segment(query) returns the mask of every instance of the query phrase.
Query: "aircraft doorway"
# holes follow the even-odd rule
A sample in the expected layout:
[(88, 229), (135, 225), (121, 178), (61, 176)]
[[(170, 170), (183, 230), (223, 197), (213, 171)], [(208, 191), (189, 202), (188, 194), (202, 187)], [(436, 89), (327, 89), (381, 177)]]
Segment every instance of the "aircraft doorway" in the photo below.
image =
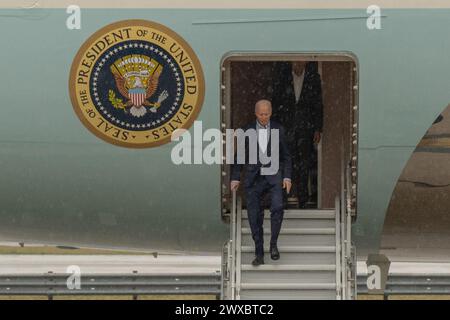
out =
[[(285, 55), (261, 55), (239, 54), (226, 57), (222, 64), (222, 128), (240, 128), (255, 119), (254, 108), (256, 101), (264, 99), (273, 101), (273, 112), (272, 119), (281, 123), (286, 128), (286, 134), (300, 131), (305, 124), (289, 120), (294, 116), (288, 113), (293, 110), (280, 108), (280, 103), (276, 101), (280, 91), (290, 90), (287, 86), (289, 75), (292, 71), (292, 61), (304, 63), (304, 83), (302, 87), (305, 95), (320, 95), (322, 107), (320, 120), (309, 122), (320, 122), (321, 131), (319, 143), (312, 143), (307, 175), (307, 208), (334, 208), (336, 196), (340, 194), (341, 186), (342, 156), (345, 164), (351, 163), (354, 189), (353, 206), (356, 207), (357, 129), (357, 72), (355, 57), (348, 55), (297, 54)], [(289, 206), (298, 206), (299, 194), (297, 190), (300, 184), (298, 156), (294, 166), (293, 188), (289, 197)], [(224, 208), (223, 212), (229, 211), (227, 204), (231, 196), (229, 185), (230, 167), (224, 164), (222, 181)], [(308, 74), (315, 74), (319, 81), (319, 93), (316, 87), (308, 92), (308, 86), (312, 86), (306, 79)], [(294, 145), (297, 138), (291, 137), (289, 141), (291, 153), (294, 161), (299, 145)], [(316, 130), (309, 129), (312, 133), (311, 140)], [(297, 100), (304, 93), (297, 94)]]

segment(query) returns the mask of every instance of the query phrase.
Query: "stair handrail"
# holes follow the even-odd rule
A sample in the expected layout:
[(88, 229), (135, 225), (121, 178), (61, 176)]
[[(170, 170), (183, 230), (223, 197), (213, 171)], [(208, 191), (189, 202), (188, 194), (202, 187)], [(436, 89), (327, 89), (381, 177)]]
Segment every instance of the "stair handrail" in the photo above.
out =
[(231, 292), (231, 299), (235, 301), (236, 295), (236, 237), (236, 229), (237, 203), (237, 199), (236, 190), (232, 190), (232, 201), (231, 224), (230, 232), (231, 246), (231, 263), (230, 272)]
[(241, 241), (242, 235), (242, 201), (241, 197), (237, 197), (236, 208), (236, 239), (235, 243), (236, 247), (234, 253), (235, 253), (236, 269), (236, 280), (235, 278), (236, 286), (236, 300), (240, 300), (241, 273), (242, 263), (241, 259), (242, 257), (241, 253), (242, 247)]
[(340, 200), (339, 204), (340, 206), (339, 224), (340, 232), (340, 261), (339, 261), (341, 273), (341, 291), (342, 299), (345, 300), (347, 299), (346, 294), (347, 290), (346, 267), (346, 234), (347, 236), (345, 219), (346, 217), (346, 178), (345, 159), (345, 155), (343, 142), (341, 142), (341, 171), (340, 169), (341, 177)]
[(341, 212), (340, 203), (341, 202), (339, 196), (336, 196), (335, 201), (335, 234), (336, 242), (335, 240), (336, 260), (336, 299), (341, 301), (342, 297), (342, 289), (341, 287), (342, 283), (341, 276), (342, 278), (341, 261), (341, 239), (340, 230), (341, 226), (340, 221)]
[(347, 291), (346, 295), (347, 299), (352, 299), (355, 295), (349, 282), (353, 282), (354, 290), (356, 287), (355, 280), (356, 276), (354, 274), (352, 279), (352, 270), (354, 262), (353, 256), (351, 236), (352, 214), (351, 207), (352, 195), (351, 172), (351, 164), (349, 163), (346, 167), (346, 210), (345, 214), (346, 232), (346, 245), (345, 249), (346, 263), (346, 271)]
[(342, 296), (345, 300), (354, 298), (355, 294), (352, 290), (352, 286), (350, 282), (354, 280), (351, 275), (352, 274), (353, 260), (351, 236), (352, 213), (351, 210), (352, 192), (351, 175), (351, 163), (346, 163), (343, 143), (341, 143), (341, 181), (340, 204), (340, 218), (339, 216), (340, 223), (341, 239), (340, 243), (341, 257), (340, 266), (342, 273)]

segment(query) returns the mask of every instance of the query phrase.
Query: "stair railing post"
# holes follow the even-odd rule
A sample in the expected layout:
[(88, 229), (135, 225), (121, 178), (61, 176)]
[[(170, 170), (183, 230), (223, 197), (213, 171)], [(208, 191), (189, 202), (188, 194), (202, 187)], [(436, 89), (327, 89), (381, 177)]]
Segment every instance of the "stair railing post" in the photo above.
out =
[(231, 273), (230, 269), (232, 265), (231, 246), (231, 240), (227, 240), (224, 244), (222, 250), (221, 276), (221, 289), (220, 300), (231, 299), (231, 286), (230, 279)]

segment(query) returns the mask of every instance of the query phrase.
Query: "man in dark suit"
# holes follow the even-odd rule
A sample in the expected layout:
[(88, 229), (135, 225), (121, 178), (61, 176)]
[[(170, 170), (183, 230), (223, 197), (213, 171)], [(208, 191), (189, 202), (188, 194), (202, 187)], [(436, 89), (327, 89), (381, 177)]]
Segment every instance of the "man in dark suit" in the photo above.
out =
[[(282, 67), (279, 75), (274, 84), (274, 88), (272, 100), (274, 111), (274, 118), (280, 121), (286, 127), (288, 143), (291, 147), (293, 160), (294, 183), (297, 183), (296, 189), (299, 204), (299, 208), (306, 208), (306, 204), (308, 200), (308, 178), (312, 168), (317, 169), (317, 157), (314, 145), (320, 143), (323, 121), (323, 111), (321, 81), (316, 62), (310, 62), (302, 61), (300, 62), (293, 62)], [(312, 189), (313, 197), (317, 197), (317, 173), (312, 178)]]
[[(283, 188), (289, 193), (291, 186), (291, 159), (286, 140), (284, 129), (279, 123), (270, 120), (272, 112), (271, 102), (267, 100), (259, 100), (255, 106), (255, 112), (256, 120), (244, 128), (245, 133), (254, 132), (255, 139), (245, 137), (245, 161), (237, 164), (236, 158), (231, 170), (231, 191), (237, 190), (240, 184), (240, 175), (244, 166), (246, 170), (245, 181), (246, 196), (248, 217), (253, 239), (255, 243), (255, 258), (252, 263), (255, 267), (264, 263), (263, 229), (264, 209), (261, 203), (266, 192), (270, 192), (271, 202), (271, 229), (270, 252), (272, 260), (278, 260), (280, 256), (277, 246), (277, 241), (283, 218)], [(256, 161), (252, 162), (252, 155)]]

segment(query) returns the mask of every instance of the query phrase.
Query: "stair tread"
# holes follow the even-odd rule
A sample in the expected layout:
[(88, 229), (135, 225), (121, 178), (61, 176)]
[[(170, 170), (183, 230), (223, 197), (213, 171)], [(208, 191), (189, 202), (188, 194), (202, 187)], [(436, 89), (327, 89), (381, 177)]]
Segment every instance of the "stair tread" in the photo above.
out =
[[(335, 233), (335, 228), (283, 228), (280, 230), (280, 234), (293, 234), (295, 235), (300, 234), (304, 234), (325, 235), (334, 235)], [(244, 234), (251, 234), (251, 229), (249, 228), (241, 228), (241, 233)], [(271, 232), (272, 231), (267, 228), (264, 229), (264, 234), (270, 234)]]
[(308, 265), (274, 265), (268, 264), (260, 265), (256, 267), (250, 264), (244, 264), (240, 266), (242, 271), (335, 271), (337, 266), (333, 265), (322, 264), (320, 265), (314, 264)]
[(267, 289), (274, 290), (278, 289), (281, 290), (286, 289), (313, 290), (333, 290), (337, 287), (335, 283), (285, 283), (287, 284), (281, 283), (276, 283), (272, 284), (268, 283), (241, 283), (240, 288), (249, 290), (251, 289), (258, 290), (262, 290)]
[[(335, 246), (278, 246), (278, 250), (282, 253), (291, 252), (300, 252), (321, 253), (335, 253), (336, 250)], [(246, 253), (250, 252), (254, 252), (254, 246), (242, 246), (240, 251)], [(264, 249), (265, 252), (269, 252), (269, 246)]]
[[(306, 210), (297, 209), (293, 210), (284, 210), (284, 219), (335, 219), (336, 214), (334, 210), (318, 210), (320, 209), (312, 210)], [(264, 210), (264, 215), (265, 219), (270, 219), (270, 210)], [(242, 218), (247, 220), (247, 210), (242, 210)]]

